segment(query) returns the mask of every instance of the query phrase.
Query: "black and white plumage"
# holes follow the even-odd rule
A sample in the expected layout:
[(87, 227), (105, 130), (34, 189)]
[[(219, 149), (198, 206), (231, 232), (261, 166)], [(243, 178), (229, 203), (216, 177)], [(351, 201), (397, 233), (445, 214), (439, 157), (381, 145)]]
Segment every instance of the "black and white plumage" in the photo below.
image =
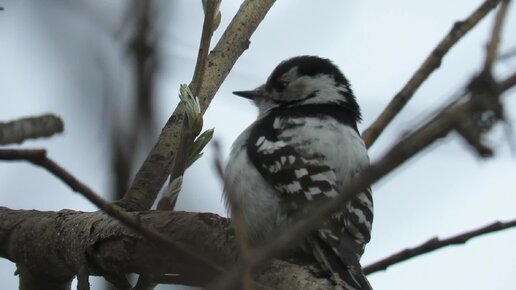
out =
[[(284, 61), (277, 66), (265, 84), (252, 91), (241, 91), (234, 94), (254, 100), (259, 110), (259, 117), (235, 140), (225, 174), (225, 198), (233, 213), (237, 209), (242, 215), (250, 243), (254, 245), (264, 242), (275, 232), (287, 227), (317, 200), (332, 198), (340, 193), (343, 185), (370, 165), (366, 149), (357, 129), (357, 122), (361, 119), (359, 107), (347, 80), (335, 65), (328, 60), (314, 56), (301, 56)], [(371, 289), (360, 265), (359, 260), (370, 237), (373, 214), (372, 196), (369, 190), (358, 195), (342, 207), (342, 211), (335, 214), (307, 236), (301, 248), (315, 259), (323, 270), (334, 277), (344, 289)]]

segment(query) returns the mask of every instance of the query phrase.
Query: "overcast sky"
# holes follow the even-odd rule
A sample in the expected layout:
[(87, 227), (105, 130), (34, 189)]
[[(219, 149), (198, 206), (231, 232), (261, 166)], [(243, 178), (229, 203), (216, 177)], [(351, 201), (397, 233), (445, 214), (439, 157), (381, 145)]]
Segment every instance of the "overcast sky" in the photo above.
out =
[[(111, 175), (108, 164), (108, 123), (116, 121), (115, 112), (123, 114), (131, 99), (130, 72), (123, 44), (123, 1), (56, 1), (0, 1), (0, 42), (0, 121), (50, 112), (60, 115), (65, 121), (65, 134), (48, 139), (25, 142), (22, 147), (48, 149), (50, 156), (99, 193), (106, 193), (110, 187)], [(483, 1), (476, 0), (394, 1), (304, 1), (284, 0), (276, 3), (251, 39), (251, 46), (238, 61), (208, 110), (205, 119), (206, 128), (214, 127), (226, 159), (231, 144), (238, 134), (256, 118), (256, 109), (247, 101), (233, 96), (230, 91), (251, 89), (263, 83), (274, 67), (284, 59), (303, 54), (317, 55), (332, 59), (349, 79), (363, 111), (364, 118), (359, 130), (367, 128), (455, 22), (466, 17)], [(507, 127), (498, 126), (490, 136), (490, 142), (496, 150), (495, 158), (484, 160), (474, 155), (459, 137), (453, 135), (436, 144), (374, 186), (375, 214), (372, 239), (363, 258), (363, 265), (368, 264), (404, 248), (417, 245), (435, 236), (446, 237), (499, 220), (516, 219), (516, 161), (514, 156), (515, 138), (507, 135)], [(475, 239), (462, 246), (450, 247), (406, 262), (369, 276), (374, 289), (406, 290), (411, 289), (516, 289), (516, 230), (512, 229)], [(414, 98), (380, 138), (370, 152), (372, 161), (377, 160), (399, 136), (413, 128), (442, 105), (481, 68), (485, 46), (493, 21), (492, 15), (484, 20), (447, 55), (438, 71), (419, 89)], [(162, 125), (176, 106), (179, 83), (188, 83), (193, 72), (203, 17), (199, 1), (163, 1), (159, 14), (160, 67), (157, 80), (158, 98), (156, 104), (158, 124)], [(65, 208), (90, 211), (96, 208), (45, 171), (23, 163), (0, 163), (0, 205), (16, 209), (58, 210)], [(209, 147), (205, 156), (188, 171), (178, 205), (179, 210), (215, 212), (225, 216), (221, 200), (222, 187), (212, 168), (213, 152)], [(516, 7), (512, 5), (503, 36), (501, 50), (508, 51), (516, 47)], [(15, 289), (18, 283), (13, 262), (3, 259), (0, 263), (0, 286), (4, 289)], [(222, 0), (222, 24), (213, 37), (216, 42), (238, 8), (240, 1)], [(504, 98), (509, 124), (516, 125), (516, 95), (514, 91)], [(496, 75), (503, 76), (515, 71), (516, 62), (514, 58), (497, 65)]]

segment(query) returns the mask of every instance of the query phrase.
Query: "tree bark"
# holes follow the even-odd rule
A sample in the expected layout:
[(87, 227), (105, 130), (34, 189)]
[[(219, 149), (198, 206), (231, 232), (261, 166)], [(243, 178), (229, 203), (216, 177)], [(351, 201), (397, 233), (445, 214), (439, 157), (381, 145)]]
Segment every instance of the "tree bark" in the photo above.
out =
[[(204, 286), (222, 272), (213, 272), (212, 267), (205, 267), (201, 264), (193, 262), (184, 253), (166, 249), (134, 232), (103, 212), (83, 212), (68, 210), (57, 211), (14, 210), (0, 206), (0, 256), (8, 259), (16, 263), (20, 277), (20, 288), (25, 290), (70, 289), (72, 279), (81, 271), (87, 275), (103, 276), (110, 281), (120, 281), (124, 275), (130, 273), (147, 274), (157, 280), (164, 279), (169, 282), (194, 286)], [(238, 256), (234, 233), (229, 220), (212, 213), (200, 213), (169, 211), (146, 211), (130, 213), (138, 217), (141, 223), (162, 233), (183, 247), (208, 259), (221, 267), (221, 271), (234, 263)], [(283, 261), (273, 261), (257, 278), (257, 285), (266, 289), (331, 289), (331, 281), (315, 277), (308, 267), (299, 266)], [(116, 286), (124, 290), (123, 282)], [(175, 274), (165, 278), (164, 274)]]

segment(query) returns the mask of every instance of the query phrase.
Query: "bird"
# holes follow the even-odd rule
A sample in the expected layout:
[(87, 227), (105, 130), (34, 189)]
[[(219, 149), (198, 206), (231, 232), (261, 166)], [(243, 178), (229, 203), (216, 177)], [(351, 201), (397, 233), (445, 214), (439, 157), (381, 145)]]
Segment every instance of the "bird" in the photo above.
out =
[[(317, 56), (303, 55), (284, 60), (273, 70), (265, 83), (253, 90), (232, 92), (236, 95), (251, 100), (258, 107), (258, 118), (234, 140), (224, 175), (224, 199), (232, 220), (241, 219), (248, 244), (254, 246), (264, 244), (276, 234), (288, 228), (319, 201), (331, 199), (342, 193), (344, 185), (360, 175), (370, 165), (367, 150), (356, 126), (361, 120), (361, 111), (349, 82), (340, 70), (331, 60)], [(373, 214), (372, 192), (369, 188), (342, 205), (342, 209), (332, 215), (318, 227), (310, 232), (300, 243), (298, 251), (312, 258), (319, 269), (344, 289), (372, 289), (360, 265), (360, 258), (371, 237)]]

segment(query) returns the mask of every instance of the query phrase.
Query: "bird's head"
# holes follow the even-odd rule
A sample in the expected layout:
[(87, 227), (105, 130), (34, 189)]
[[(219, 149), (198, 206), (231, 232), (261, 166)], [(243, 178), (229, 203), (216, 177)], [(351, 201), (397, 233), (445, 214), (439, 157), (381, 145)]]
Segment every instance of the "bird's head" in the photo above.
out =
[(332, 104), (344, 106), (355, 115), (356, 120), (360, 120), (360, 110), (348, 81), (338, 68), (330, 60), (314, 56), (299, 56), (281, 62), (273, 71), (269, 77), (266, 83), (253, 90), (247, 91), (237, 91), (232, 93), (253, 100), (262, 114), (272, 109), (284, 107), (291, 107), (300, 105), (315, 104)]

